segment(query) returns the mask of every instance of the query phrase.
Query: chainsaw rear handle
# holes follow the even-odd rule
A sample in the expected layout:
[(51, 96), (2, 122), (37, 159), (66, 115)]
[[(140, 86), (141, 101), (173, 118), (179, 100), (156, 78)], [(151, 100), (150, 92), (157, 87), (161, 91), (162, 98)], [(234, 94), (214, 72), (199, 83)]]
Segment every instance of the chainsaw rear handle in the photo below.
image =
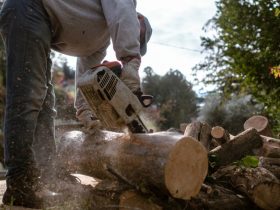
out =
[[(93, 70), (97, 68), (97, 67), (104, 66), (108, 68), (113, 71), (115, 75), (116, 75), (120, 78), (122, 70), (122, 65), (117, 61), (108, 62), (110, 61), (104, 61), (102, 64), (92, 67)], [(134, 93), (136, 95), (143, 107), (147, 108), (148, 107), (153, 103), (153, 96), (151, 95), (143, 95), (141, 91)]]

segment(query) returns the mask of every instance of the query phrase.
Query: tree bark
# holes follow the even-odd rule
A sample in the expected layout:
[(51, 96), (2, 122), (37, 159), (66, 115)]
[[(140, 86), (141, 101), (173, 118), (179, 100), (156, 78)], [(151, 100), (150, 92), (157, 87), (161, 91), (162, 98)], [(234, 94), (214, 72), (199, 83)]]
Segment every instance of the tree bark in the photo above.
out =
[(270, 137), (262, 135), (261, 136), (261, 137), (264, 143), (268, 143), (273, 145), (278, 146), (280, 147), (280, 139)]
[(65, 134), (59, 143), (58, 152), (60, 162), (60, 166), (66, 168), (70, 171), (78, 171), (84, 174), (101, 179), (108, 178), (118, 178), (138, 188), (141, 186), (152, 187), (163, 192), (170, 193), (173, 197), (187, 200), (198, 193), (208, 171), (208, 163), (207, 152), (201, 144), (191, 137), (185, 137), (181, 134), (168, 132), (163, 132), (148, 134), (137, 134), (131, 135), (106, 131), (102, 131), (86, 137), (82, 132), (73, 131)]
[(265, 168), (275, 175), (279, 180), (280, 178), (280, 158), (272, 158), (264, 157), (260, 157), (259, 160), (259, 166)]
[(248, 168), (236, 166), (231, 165), (220, 169), (213, 174), (212, 173), (212, 177), (216, 180), (227, 183), (231, 183), (232, 187), (246, 195), (257, 205), (261, 208), (269, 210), (275, 210), (280, 208), (280, 201), (279, 197), (280, 193), (280, 184), (278, 179), (269, 171), (264, 168), (260, 167), (254, 168)]
[(210, 149), (210, 151), (218, 147), (219, 146), (221, 145), (214, 139), (212, 139), (210, 145), (209, 151)]
[(255, 128), (261, 136), (262, 135), (272, 137), (273, 135), (273, 134), (270, 128), (268, 119), (266, 117), (258, 115), (255, 115), (246, 120), (243, 126), (244, 126), (244, 130), (247, 130), (249, 128)]
[(212, 183), (208, 185), (203, 185), (201, 190), (198, 195), (191, 200), (187, 209), (199, 210), (203, 209), (216, 210), (226, 210), (224, 209), (232, 210), (230, 209), (246, 210), (250, 209), (251, 210), (257, 209), (256, 205), (251, 202), (247, 197), (248, 196), (243, 196), (227, 188)]
[(280, 158), (280, 139), (278, 139), (261, 135), (261, 137), (263, 141), (263, 146), (262, 150), (261, 150), (259, 155), (262, 156), (274, 158)]
[(280, 158), (280, 147), (265, 143), (264, 143), (262, 151), (262, 156), (273, 158)]
[(130, 209), (149, 210), (162, 210), (163, 208), (159, 205), (155, 203), (151, 200), (138, 193), (137, 191), (133, 191), (129, 190), (131, 191), (126, 191), (121, 194), (120, 198), (119, 209), (122, 210)]
[(230, 141), (218, 147), (217, 147), (209, 152), (209, 156), (215, 157), (215, 161), (217, 166), (223, 166), (231, 163), (242, 158), (243, 157), (249, 155), (253, 155), (256, 153), (255, 149), (260, 149), (262, 146), (262, 140), (260, 136), (254, 128), (250, 128), (236, 136)]
[(192, 137), (197, 140), (209, 151), (211, 142), (211, 127), (206, 123), (198, 122), (194, 122), (187, 125), (184, 134), (184, 136), (188, 136)]

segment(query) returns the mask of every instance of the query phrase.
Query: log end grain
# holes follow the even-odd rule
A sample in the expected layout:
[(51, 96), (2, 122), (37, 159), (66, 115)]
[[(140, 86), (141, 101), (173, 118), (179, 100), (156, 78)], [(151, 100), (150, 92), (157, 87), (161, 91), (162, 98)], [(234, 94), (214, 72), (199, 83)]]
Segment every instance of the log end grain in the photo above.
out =
[(223, 144), (229, 141), (230, 139), (230, 134), (223, 128), (219, 126), (216, 126), (212, 128), (211, 131), (211, 135), (214, 139), (218, 141), (219, 144)]
[(182, 137), (175, 145), (170, 152), (165, 168), (165, 184), (167, 188), (173, 197), (181, 199), (188, 200), (192, 197), (198, 194), (206, 176), (208, 171), (208, 163), (207, 150), (197, 141), (193, 138), (188, 136), (186, 137)]
[(264, 183), (259, 185), (254, 188), (253, 194), (254, 202), (260, 207), (267, 210), (275, 210), (280, 209), (280, 198), (279, 200), (280, 192), (280, 184), (278, 183), (273, 183)]
[(219, 139), (223, 137), (225, 132), (224, 128), (223, 128), (219, 126), (214, 126), (216, 127), (213, 127), (211, 131), (211, 135), (215, 138)]
[(259, 115), (255, 115), (246, 120), (243, 126), (244, 128), (244, 130), (246, 130), (250, 128), (255, 128), (259, 134), (272, 137), (272, 131), (270, 129), (269, 122), (267, 118), (263, 116)]

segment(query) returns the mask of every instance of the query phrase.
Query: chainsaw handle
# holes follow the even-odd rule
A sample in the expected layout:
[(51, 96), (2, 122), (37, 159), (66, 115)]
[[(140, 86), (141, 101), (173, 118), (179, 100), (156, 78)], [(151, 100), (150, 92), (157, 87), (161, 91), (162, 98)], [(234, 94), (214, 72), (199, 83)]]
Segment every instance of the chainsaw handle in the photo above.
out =
[(141, 95), (139, 98), (140, 101), (142, 105), (146, 108), (150, 106), (152, 104), (153, 100), (153, 96), (151, 95)]

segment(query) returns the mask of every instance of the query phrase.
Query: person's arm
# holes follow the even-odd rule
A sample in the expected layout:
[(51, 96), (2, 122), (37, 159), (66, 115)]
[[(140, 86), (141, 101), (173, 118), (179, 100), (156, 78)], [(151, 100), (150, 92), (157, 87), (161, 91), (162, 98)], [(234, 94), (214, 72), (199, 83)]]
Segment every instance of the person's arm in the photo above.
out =
[(127, 57), (140, 57), (140, 26), (139, 21), (137, 17), (136, 6), (136, 0), (101, 0), (101, 2), (105, 18), (106, 19), (110, 34), (113, 43), (113, 47), (116, 54), (117, 59), (121, 61)]
[(81, 112), (82, 110), (89, 109), (88, 105), (87, 104), (79, 90), (77, 88), (77, 81), (81, 76), (83, 74), (88, 70), (93, 67), (100, 64), (106, 55), (106, 51), (105, 49), (103, 50), (95, 53), (89, 56), (85, 57), (78, 57), (77, 59), (75, 79), (75, 84), (76, 96), (74, 105), (77, 111), (77, 113)]
[(117, 59), (121, 61), (123, 65), (123, 68), (121, 76), (122, 81), (135, 93), (140, 91), (140, 79), (138, 71), (141, 63), (140, 46), (140, 25), (137, 14), (136, 9), (136, 0), (101, 0), (101, 2), (105, 18), (106, 19), (110, 34), (113, 43), (113, 47), (116, 54)]

